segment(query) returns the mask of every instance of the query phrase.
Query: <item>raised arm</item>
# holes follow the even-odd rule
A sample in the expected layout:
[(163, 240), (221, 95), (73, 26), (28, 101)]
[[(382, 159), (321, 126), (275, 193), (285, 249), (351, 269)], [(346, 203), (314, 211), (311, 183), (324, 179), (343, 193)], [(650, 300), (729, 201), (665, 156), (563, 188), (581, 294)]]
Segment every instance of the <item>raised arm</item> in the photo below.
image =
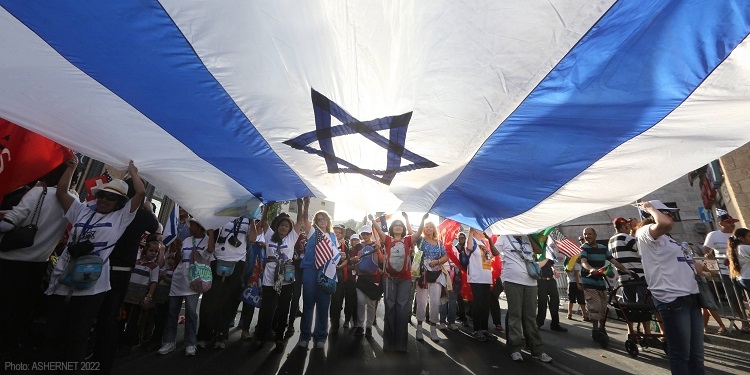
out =
[(132, 179), (135, 194), (130, 201), (130, 212), (136, 212), (143, 203), (146, 195), (145, 186), (138, 173), (138, 170), (131, 159), (128, 166), (128, 171)]
[(425, 213), (422, 218), (420, 224), (420, 225), (417, 231), (411, 235), (411, 240), (412, 244), (415, 244), (417, 240), (421, 235), (423, 231), (424, 227), (425, 220), (429, 217), (429, 213)]
[(297, 215), (294, 230), (299, 234), (304, 227), (305, 232), (309, 234), (311, 224), (308, 219), (309, 197), (299, 198), (296, 200), (297, 208)]
[(67, 212), (71, 205), (72, 205), (75, 198), (68, 193), (70, 187), (71, 179), (77, 165), (78, 161), (77, 157), (73, 154), (66, 162), (67, 167), (57, 184), (56, 195), (57, 198), (64, 211)]
[(261, 219), (261, 227), (262, 233), (265, 233), (269, 227), (268, 218), (268, 211), (271, 205), (276, 202), (271, 201), (264, 205), (262, 212)]
[(674, 223), (673, 219), (669, 216), (656, 209), (651, 203), (647, 202), (643, 205), (644, 212), (645, 211), (652, 215), (655, 221), (655, 224), (649, 226), (649, 232), (652, 238), (656, 239), (661, 236), (668, 233), (672, 230)]
[[(386, 234), (383, 231), (380, 225), (376, 225), (375, 219), (374, 218), (372, 214), (368, 215), (369, 219), (372, 223), (372, 226), (375, 231), (380, 238), (381, 238), (383, 243), (384, 243)], [(365, 223), (366, 225), (366, 220)]]
[(489, 244), (492, 252), (493, 256), (497, 256), (501, 254), (492, 241), (490, 237), (484, 232), (482, 232), (485, 238)]
[(404, 211), (402, 211), (402, 216), (403, 216), (405, 221), (406, 231), (404, 237), (413, 235), (414, 232), (413, 231), (410, 224), (407, 213)]

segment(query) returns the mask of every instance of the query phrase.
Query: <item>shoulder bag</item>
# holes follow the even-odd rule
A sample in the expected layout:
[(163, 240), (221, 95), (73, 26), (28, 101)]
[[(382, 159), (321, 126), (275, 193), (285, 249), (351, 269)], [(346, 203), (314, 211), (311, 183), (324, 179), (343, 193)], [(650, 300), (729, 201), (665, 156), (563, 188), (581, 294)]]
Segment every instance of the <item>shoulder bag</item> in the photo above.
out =
[(523, 245), (521, 246), (521, 250), (518, 250), (513, 243), (513, 241), (511, 238), (510, 243), (514, 250), (518, 255), (525, 263), (527, 273), (532, 279), (537, 280), (541, 280), (541, 268), (536, 261), (533, 260), (526, 257), (523, 252)]
[(37, 225), (45, 197), (47, 193), (47, 188), (44, 187), (37, 204), (30, 224), (23, 226), (17, 227), (5, 233), (0, 240), (0, 252), (7, 252), (13, 250), (31, 247), (34, 243), (35, 235), (38, 231), (38, 227)]

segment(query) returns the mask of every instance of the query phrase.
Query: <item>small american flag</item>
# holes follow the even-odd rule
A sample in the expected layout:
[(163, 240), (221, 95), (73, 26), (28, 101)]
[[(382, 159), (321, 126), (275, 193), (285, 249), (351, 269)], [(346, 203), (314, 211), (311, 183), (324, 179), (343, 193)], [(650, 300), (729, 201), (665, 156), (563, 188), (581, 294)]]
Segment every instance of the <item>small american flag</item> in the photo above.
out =
[(578, 254), (582, 251), (581, 247), (573, 242), (569, 239), (561, 232), (556, 227), (550, 232), (549, 237), (553, 239), (557, 248), (559, 252), (568, 257), (572, 257)]
[(316, 224), (315, 227), (315, 238), (316, 242), (315, 251), (315, 265), (318, 270), (321, 267), (333, 257), (334, 253), (333, 254), (332, 244), (328, 234), (324, 233)]

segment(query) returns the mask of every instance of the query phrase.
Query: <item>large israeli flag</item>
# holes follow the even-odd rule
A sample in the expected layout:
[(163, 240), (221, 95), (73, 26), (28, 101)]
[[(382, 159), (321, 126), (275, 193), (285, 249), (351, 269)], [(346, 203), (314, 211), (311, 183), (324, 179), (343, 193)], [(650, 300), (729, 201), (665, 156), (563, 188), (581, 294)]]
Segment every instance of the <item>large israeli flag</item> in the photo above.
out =
[(209, 227), (227, 222), (214, 213), (251, 194), (266, 202), (313, 195), (375, 211), (427, 211), (497, 232), (530, 232), (588, 213), (627, 203), (750, 141), (750, 101), (750, 3), (746, 0), (694, 0), (318, 1), (179, 0), (87, 1), (0, 1), (0, 116), (109, 164), (124, 166), (132, 158), (145, 177)]

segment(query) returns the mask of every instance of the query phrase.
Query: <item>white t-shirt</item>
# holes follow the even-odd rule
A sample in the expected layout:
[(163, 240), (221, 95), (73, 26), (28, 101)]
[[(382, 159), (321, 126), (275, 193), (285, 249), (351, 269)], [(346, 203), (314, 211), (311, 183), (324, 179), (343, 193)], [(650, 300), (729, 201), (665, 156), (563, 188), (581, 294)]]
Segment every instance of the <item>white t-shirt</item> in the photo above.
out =
[(737, 256), (738, 260), (741, 270), (740, 279), (750, 279), (750, 245), (741, 244), (737, 246)]
[[(266, 253), (267, 257), (273, 256), (278, 258), (280, 253), (284, 259), (292, 259), (294, 255), (294, 247), (299, 237), (299, 235), (293, 227), (288, 235), (282, 239), (281, 246), (271, 240), (274, 233), (269, 227), (265, 233)], [(266, 262), (262, 284), (264, 286), (274, 286), (274, 282), (277, 264), (276, 262)], [(284, 281), (283, 285), (291, 284)]]
[[(246, 247), (249, 219), (243, 217), (240, 224), (239, 220), (238, 223), (236, 239), (242, 243), (236, 247), (231, 244), (229, 239), (234, 235), (235, 221), (231, 221), (218, 230), (221, 232), (214, 237), (217, 238), (217, 242), (215, 246), (214, 257), (217, 259), (231, 262), (244, 261), (247, 253)], [(226, 237), (225, 243), (218, 243), (218, 237)]]
[(527, 236), (521, 236), (521, 243), (514, 236), (505, 235), (497, 237), (496, 246), (501, 253), (503, 262), (502, 281), (528, 286), (537, 286), (537, 281), (528, 275), (525, 262), (521, 257), (519, 252), (523, 252), (524, 256), (529, 259), (533, 259), (533, 248)]
[(470, 251), (472, 251), (469, 261), (467, 280), (469, 283), (480, 284), (492, 284), (492, 272), (491, 265), (492, 257), (490, 252), (489, 260), (486, 254), (478, 245), (476, 240), (472, 238), (471, 241), (472, 246)]
[(724, 259), (726, 259), (727, 243), (731, 233), (725, 233), (719, 230), (708, 233), (704, 242), (704, 246), (714, 249), (714, 255), (718, 261), (720, 272), (725, 275), (730, 275), (727, 267), (724, 263)]
[[(113, 250), (114, 246), (125, 230), (135, 217), (137, 211), (130, 212), (131, 203), (129, 200), (122, 209), (106, 214), (97, 213), (85, 204), (75, 199), (64, 216), (74, 225), (69, 237), (69, 245), (73, 243), (75, 237), (80, 241), (88, 240), (94, 245), (94, 251), (105, 260), (100, 277), (92, 287), (84, 290), (74, 290), (72, 296), (78, 296), (93, 295), (108, 291), (110, 287), (110, 268), (107, 260)], [(66, 247), (52, 273), (49, 286), (45, 293), (49, 295), (68, 295), (69, 287), (59, 283), (59, 277), (70, 260), (70, 256)]]
[(209, 239), (208, 235), (204, 235), (202, 238), (188, 237), (184, 239), (181, 254), (180, 262), (175, 269), (172, 278), (169, 296), (185, 296), (199, 294), (189, 287), (189, 273), (188, 271), (193, 247), (197, 249), (202, 256), (210, 261), (213, 256), (207, 251)]
[(689, 250), (683, 251), (681, 244), (666, 235), (662, 235), (657, 239), (653, 239), (649, 232), (650, 224), (638, 229), (636, 236), (639, 251), (641, 254), (645, 277), (650, 291), (655, 299), (664, 303), (668, 303), (679, 297), (699, 293), (699, 291), (694, 272), (690, 266), (693, 262)]

